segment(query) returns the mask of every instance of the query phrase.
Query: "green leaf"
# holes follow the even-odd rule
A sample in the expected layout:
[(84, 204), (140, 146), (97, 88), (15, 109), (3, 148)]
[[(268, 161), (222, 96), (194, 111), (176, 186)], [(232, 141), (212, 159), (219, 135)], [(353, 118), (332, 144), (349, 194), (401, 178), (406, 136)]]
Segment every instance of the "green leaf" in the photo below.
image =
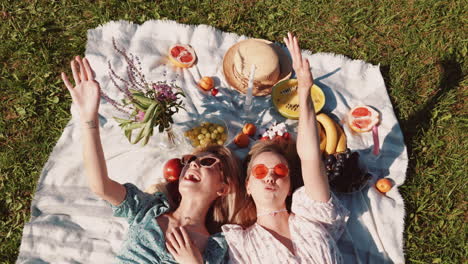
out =
[(144, 137), (142, 145), (145, 146), (148, 142), (151, 135), (151, 129), (152, 131), (151, 123), (153, 122), (148, 122), (144, 129), (145, 130), (144, 133)]
[(129, 142), (131, 142), (132, 130), (133, 129), (124, 129), (124, 133), (127, 138)]
[(129, 143), (133, 144), (137, 144), (142, 138), (144, 128), (143, 130), (143, 128), (141, 129), (140, 130), (137, 135), (135, 139), (134, 137), (134, 140)]
[(130, 124), (129, 124), (124, 128), (127, 130), (131, 130), (144, 127), (145, 125), (145, 123), (135, 122)]
[(132, 103), (137, 109), (141, 111), (146, 112), (148, 107), (144, 106), (139, 103), (135, 101), (132, 102)]
[(134, 95), (133, 96), (134, 100), (142, 106), (146, 108), (148, 108), (151, 104), (155, 103), (155, 100), (153, 100), (144, 96), (136, 94)]
[(121, 124), (124, 124), (129, 123), (134, 121), (131, 120), (123, 119), (121, 118), (113, 117), (115, 121)]

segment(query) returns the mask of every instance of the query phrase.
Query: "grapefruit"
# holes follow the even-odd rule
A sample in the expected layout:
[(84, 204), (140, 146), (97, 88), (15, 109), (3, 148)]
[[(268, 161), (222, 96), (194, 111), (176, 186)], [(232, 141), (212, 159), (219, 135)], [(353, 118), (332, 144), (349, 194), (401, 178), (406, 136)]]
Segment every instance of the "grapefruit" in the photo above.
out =
[[(275, 107), (279, 112), (283, 116), (290, 119), (299, 119), (299, 97), (297, 91), (297, 87), (298, 83), (297, 79), (288, 79), (290, 80), (285, 80), (278, 83), (273, 87), (272, 98), (273, 103)], [(314, 104), (315, 112), (318, 113), (322, 109), (325, 104), (325, 96), (322, 90), (318, 86), (314, 84), (311, 88), (311, 97)]]
[(379, 123), (380, 117), (379, 113), (372, 108), (368, 106), (358, 106), (348, 111), (348, 124), (350, 128), (354, 131), (361, 133), (370, 131), (373, 127)]
[(170, 47), (168, 56), (170, 61), (174, 64), (174, 66), (182, 68), (188, 68), (192, 66), (195, 62), (196, 60), (196, 55), (194, 49), (189, 46), (190, 45), (179, 44), (175, 44)]

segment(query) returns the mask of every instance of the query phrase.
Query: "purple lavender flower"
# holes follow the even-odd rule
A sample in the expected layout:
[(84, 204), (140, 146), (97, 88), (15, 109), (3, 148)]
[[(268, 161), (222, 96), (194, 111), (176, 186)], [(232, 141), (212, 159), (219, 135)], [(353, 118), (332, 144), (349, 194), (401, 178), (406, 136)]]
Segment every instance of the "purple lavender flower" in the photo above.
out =
[(173, 87), (165, 83), (153, 83), (153, 85), (152, 85), (155, 92), (155, 96), (158, 101), (165, 101), (163, 100), (173, 101), (177, 100), (177, 97), (173, 90)]
[(130, 114), (127, 110), (128, 109), (124, 109), (124, 106), (118, 103), (114, 100), (110, 98), (107, 94), (104, 93), (102, 89), (100, 89), (100, 94), (104, 99), (104, 100), (108, 102), (115, 108), (119, 111), (123, 113)]

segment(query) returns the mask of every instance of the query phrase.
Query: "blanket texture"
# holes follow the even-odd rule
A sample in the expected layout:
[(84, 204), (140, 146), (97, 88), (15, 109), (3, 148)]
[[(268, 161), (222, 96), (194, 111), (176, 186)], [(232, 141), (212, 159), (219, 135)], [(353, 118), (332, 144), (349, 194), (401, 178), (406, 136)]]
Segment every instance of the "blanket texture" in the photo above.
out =
[[(372, 155), (372, 133), (355, 135), (344, 125), (349, 147), (361, 154), (360, 162), (374, 175), (366, 188), (354, 193), (337, 195), (351, 212), (346, 231), (338, 243), (346, 263), (404, 263), (403, 242), (404, 218), (405, 214), (403, 201), (397, 187), (404, 183), (408, 160), (402, 133), (392, 108), (379, 67), (357, 60), (351, 60), (343, 56), (326, 53), (314, 54), (304, 49), (303, 55), (310, 60), (312, 72), (317, 85), (323, 89), (327, 102), (323, 111), (343, 120), (348, 110), (359, 104), (373, 105), (382, 113), (382, 120), (379, 130), (381, 154), (377, 156)], [(86, 54), (96, 74), (96, 79), (111, 98), (118, 99), (123, 96), (112, 84), (108, 76), (108, 61), (120, 76), (126, 76), (124, 59), (113, 49), (112, 41), (114, 37), (119, 46), (140, 57), (145, 74), (150, 79), (172, 81), (184, 89), (187, 112), (182, 112), (175, 116), (175, 130), (180, 131), (204, 114), (211, 113), (225, 120), (232, 135), (239, 131), (245, 118), (241, 117), (245, 96), (230, 88), (224, 78), (222, 68), (223, 55), (232, 45), (246, 37), (220, 31), (205, 25), (185, 25), (170, 21), (152, 21), (140, 25), (125, 21), (111, 22), (88, 31)], [(73, 104), (71, 110), (72, 117), (52, 152), (42, 171), (32, 205), (31, 219), (24, 227), (18, 263), (113, 263), (127, 230), (127, 225), (124, 220), (111, 217), (111, 209), (105, 202), (94, 195), (88, 188), (83, 166), (80, 137), (79, 117)], [(102, 99), (99, 112), (102, 141), (110, 177), (121, 183), (130, 182), (144, 189), (162, 177), (161, 172), (164, 161), (190, 151), (190, 147), (185, 143), (167, 151), (163, 137), (155, 134), (147, 146), (131, 145), (112, 117), (121, 115), (109, 104)], [(272, 106), (271, 96), (254, 98), (251, 119), (258, 126), (263, 126), (275, 120), (286, 123), (293, 133), (297, 132), (297, 121), (283, 119)], [(176, 43), (190, 44), (196, 51), (199, 61), (190, 69), (176, 70), (162, 63), (170, 45)], [(214, 76), (220, 92), (216, 97), (204, 95), (195, 86), (201, 76)], [(396, 186), (384, 196), (372, 187), (375, 181), (383, 177), (390, 178)], [(245, 156), (247, 150), (241, 150), (230, 144), (241, 158)]]

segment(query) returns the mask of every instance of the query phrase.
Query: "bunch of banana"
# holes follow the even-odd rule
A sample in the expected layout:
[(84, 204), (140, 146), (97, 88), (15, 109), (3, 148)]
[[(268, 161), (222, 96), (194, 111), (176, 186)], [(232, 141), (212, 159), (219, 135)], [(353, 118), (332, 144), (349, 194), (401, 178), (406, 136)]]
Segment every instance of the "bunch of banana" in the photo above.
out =
[[(138, 113), (139, 110), (145, 113), (143, 120), (139, 121), (123, 119), (115, 117), (114, 118), (119, 124), (119, 125), (124, 131), (125, 135), (131, 144), (136, 144), (143, 139), (142, 146), (146, 145), (153, 134), (153, 129), (155, 125), (155, 120), (161, 110), (159, 105), (156, 101), (144, 96), (144, 94), (135, 90), (129, 89), (132, 94), (133, 100), (123, 99), (124, 106), (130, 104), (134, 105), (136, 109), (131, 115), (133, 119)], [(136, 138), (132, 139), (132, 131), (135, 129), (140, 129), (137, 134)]]
[(332, 119), (328, 115), (321, 113), (316, 116), (318, 122), (318, 126), (320, 138), (320, 150), (328, 155), (345, 151), (347, 147), (347, 140), (346, 135), (340, 125), (338, 124)]

